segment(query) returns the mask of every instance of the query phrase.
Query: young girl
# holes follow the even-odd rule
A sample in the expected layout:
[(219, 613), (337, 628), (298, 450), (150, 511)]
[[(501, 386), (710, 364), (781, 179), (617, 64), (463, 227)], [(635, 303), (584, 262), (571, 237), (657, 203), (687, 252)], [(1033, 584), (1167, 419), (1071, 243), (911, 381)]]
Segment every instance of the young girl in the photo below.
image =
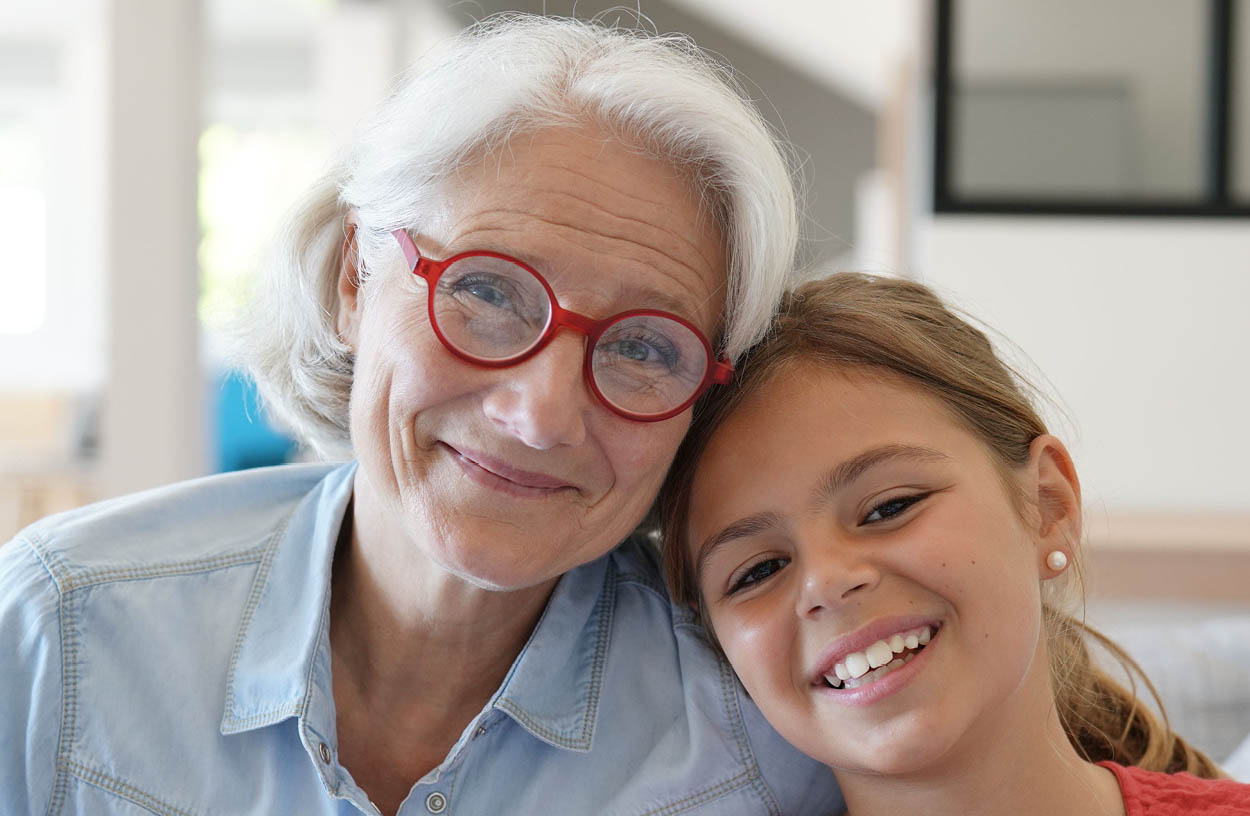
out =
[(1127, 655), (1066, 611), (1081, 594), (1081, 496), (1069, 451), (1045, 427), (1018, 381), (982, 333), (954, 315), (927, 288), (905, 281), (844, 274), (809, 283), (787, 299), (774, 331), (738, 366), (737, 385), (703, 405), (671, 471), (660, 505), (670, 589), (678, 600), (694, 606), (766, 717), (794, 745), (833, 768), (851, 814), (1250, 814), (1250, 787), (1225, 779), (1212, 761), (1176, 735), (1126, 688), (1092, 663), (1086, 641), (1095, 640), (1129, 671), (1141, 672)]

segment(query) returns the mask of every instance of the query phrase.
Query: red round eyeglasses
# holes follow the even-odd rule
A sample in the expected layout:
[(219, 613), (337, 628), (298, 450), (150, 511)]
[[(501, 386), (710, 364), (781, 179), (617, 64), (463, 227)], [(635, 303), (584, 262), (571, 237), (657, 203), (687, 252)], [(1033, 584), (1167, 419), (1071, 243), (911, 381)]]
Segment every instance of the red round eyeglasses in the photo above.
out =
[(717, 360), (705, 335), (688, 320), (667, 312), (643, 309), (627, 311), (599, 320), (562, 308), (547, 280), (529, 265), (503, 254), (481, 251), (463, 252), (440, 262), (422, 256), (405, 229), (391, 231), (403, 251), (409, 270), (427, 282), (429, 319), (436, 335), (449, 351), (464, 361), (484, 367), (504, 367), (519, 364), (544, 348), (562, 327), (585, 334), (584, 376), (591, 391), (607, 408), (627, 419), (647, 422), (668, 419), (687, 409), (711, 385), (731, 382), (733, 370), (727, 359)]

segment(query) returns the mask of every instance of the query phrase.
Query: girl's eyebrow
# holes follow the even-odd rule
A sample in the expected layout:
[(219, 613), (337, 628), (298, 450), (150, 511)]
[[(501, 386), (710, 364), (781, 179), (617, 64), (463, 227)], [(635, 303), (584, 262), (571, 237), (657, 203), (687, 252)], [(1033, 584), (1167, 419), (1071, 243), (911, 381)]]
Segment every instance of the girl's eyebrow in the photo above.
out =
[[(903, 459), (920, 462), (949, 462), (949, 456), (935, 450), (917, 446), (890, 444), (868, 450), (832, 468), (823, 476), (814, 492), (816, 502), (826, 502), (870, 470), (887, 462)], [(695, 580), (701, 580), (705, 563), (717, 549), (735, 540), (752, 536), (783, 525), (784, 515), (776, 511), (761, 511), (736, 520), (703, 540), (699, 546), (695, 561)]]
[(890, 461), (903, 460), (928, 463), (949, 461), (950, 457), (938, 451), (925, 447), (895, 444), (889, 444), (868, 450), (830, 469), (821, 480), (814, 493), (814, 499), (819, 502), (828, 500), (873, 468)]
[(699, 547), (695, 562), (695, 576), (696, 582), (701, 579), (705, 563), (717, 549), (734, 540), (755, 535), (780, 525), (783, 520), (782, 514), (772, 511), (764, 511), (741, 518), (705, 538)]

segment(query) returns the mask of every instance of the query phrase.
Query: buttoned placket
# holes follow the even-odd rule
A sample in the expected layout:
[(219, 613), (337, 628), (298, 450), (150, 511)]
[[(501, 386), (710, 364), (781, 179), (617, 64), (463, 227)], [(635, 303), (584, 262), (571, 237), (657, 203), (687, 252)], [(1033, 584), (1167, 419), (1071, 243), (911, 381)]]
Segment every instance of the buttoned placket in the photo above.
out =
[(483, 749), (478, 741), (507, 716), (496, 709), (492, 701), (468, 726), (462, 739), (454, 746), (444, 766), (431, 772), (416, 785), (406, 801), (406, 806), (400, 809), (400, 816), (421, 816), (426, 813), (435, 816), (450, 816), (454, 812), (455, 794), (459, 774), (471, 754)]

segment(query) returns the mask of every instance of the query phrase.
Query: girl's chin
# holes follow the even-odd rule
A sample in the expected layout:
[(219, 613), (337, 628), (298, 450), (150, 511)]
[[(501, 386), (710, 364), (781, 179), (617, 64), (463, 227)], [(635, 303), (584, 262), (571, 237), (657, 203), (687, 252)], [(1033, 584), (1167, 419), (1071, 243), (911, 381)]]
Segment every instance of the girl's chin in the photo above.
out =
[(898, 777), (922, 776), (944, 765), (954, 745), (954, 741), (938, 736), (939, 728), (921, 727), (922, 723), (914, 723), (910, 733), (898, 733), (899, 728), (891, 728), (892, 734), (879, 734), (879, 739), (856, 739), (854, 754), (848, 754), (845, 743), (823, 747), (830, 750), (809, 753), (832, 769), (837, 774)]
[(940, 757), (928, 750), (918, 748), (914, 750), (901, 749), (887, 756), (875, 755), (858, 757), (859, 762), (843, 757), (836, 758), (834, 762), (829, 764), (835, 774), (852, 774), (866, 776), (902, 778), (925, 774), (926, 770), (935, 767)]

